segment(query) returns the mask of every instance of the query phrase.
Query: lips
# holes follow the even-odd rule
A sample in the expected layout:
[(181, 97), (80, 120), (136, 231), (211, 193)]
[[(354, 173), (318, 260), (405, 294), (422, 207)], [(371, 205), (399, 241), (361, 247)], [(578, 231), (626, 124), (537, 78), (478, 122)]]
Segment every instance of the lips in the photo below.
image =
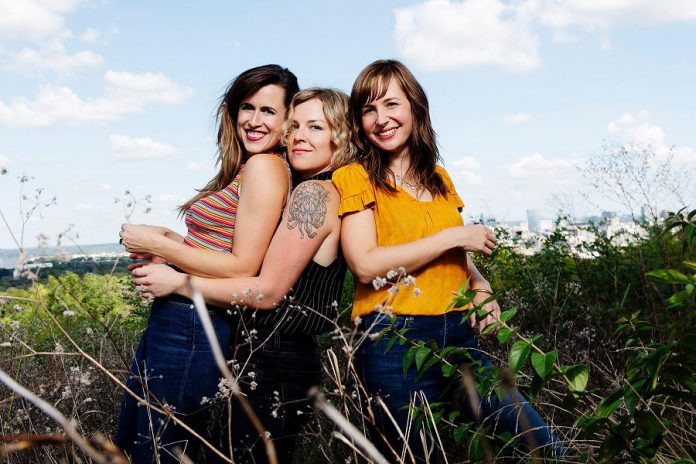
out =
[(376, 133), (376, 136), (381, 140), (388, 140), (392, 138), (396, 132), (398, 128), (394, 127), (386, 130), (381, 131)]
[(265, 136), (267, 135), (267, 133), (254, 130), (245, 130), (246, 137), (248, 141), (254, 142), (260, 140)]
[(311, 150), (303, 148), (293, 148), (292, 150), (292, 154), (298, 156), (304, 155), (305, 154), (311, 151)]

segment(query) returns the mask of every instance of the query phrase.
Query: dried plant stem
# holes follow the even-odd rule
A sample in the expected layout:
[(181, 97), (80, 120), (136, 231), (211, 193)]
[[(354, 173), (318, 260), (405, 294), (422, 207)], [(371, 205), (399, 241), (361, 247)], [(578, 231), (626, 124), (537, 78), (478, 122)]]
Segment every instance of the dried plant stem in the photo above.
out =
[(218, 367), (230, 386), (232, 394), (237, 400), (264, 443), (270, 464), (277, 464), (277, 456), (273, 442), (266, 432), (266, 430), (248, 401), (245, 396), (240, 393), (238, 385), (233, 373), (229, 370), (210, 319), (205, 302), (201, 293), (192, 284), (192, 280), (189, 275), (187, 282), (192, 292), (192, 300), (209, 342), (214, 359)]
[(184, 422), (169, 412), (152, 404), (147, 399), (143, 398), (126, 386), (123, 382), (107, 369), (99, 362), (81, 348), (77, 342), (73, 339), (50, 311), (42, 305), (42, 307), (68, 341), (80, 352), (80, 354), (115, 383), (119, 388), (132, 397), (140, 404), (158, 413), (171, 419), (174, 423), (182, 428), (199, 440), (205, 446), (211, 450), (226, 462), (233, 463), (233, 461), (227, 457)]
[(332, 421), (355, 443), (377, 464), (389, 464), (386, 459), (369, 440), (344, 417), (342, 416), (340, 412), (326, 401), (320, 391), (315, 386), (309, 393), (309, 397), (313, 400), (315, 408), (322, 412)]
[(62, 427), (65, 431), (69, 438), (98, 464), (105, 464), (111, 462), (127, 464), (126, 458), (115, 456), (113, 460), (104, 456), (90, 445), (88, 441), (77, 432), (74, 421), (68, 419), (59, 411), (47, 402), (36, 395), (18, 383), (0, 368), (0, 381), (16, 393), (32, 403)]

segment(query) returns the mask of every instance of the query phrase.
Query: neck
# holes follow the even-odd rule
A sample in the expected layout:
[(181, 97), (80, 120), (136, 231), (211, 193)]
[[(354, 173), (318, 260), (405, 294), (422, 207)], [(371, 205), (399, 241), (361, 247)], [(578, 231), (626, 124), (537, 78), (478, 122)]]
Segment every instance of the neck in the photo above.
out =
[(411, 163), (410, 156), (407, 150), (405, 150), (398, 154), (391, 155), (390, 158), (388, 167), (392, 172), (401, 176), (404, 177), (411, 167)]
[(302, 181), (306, 180), (323, 172), (329, 171), (331, 168), (331, 166), (327, 166), (322, 169), (310, 172), (307, 172), (299, 173), (299, 177), (301, 181)]

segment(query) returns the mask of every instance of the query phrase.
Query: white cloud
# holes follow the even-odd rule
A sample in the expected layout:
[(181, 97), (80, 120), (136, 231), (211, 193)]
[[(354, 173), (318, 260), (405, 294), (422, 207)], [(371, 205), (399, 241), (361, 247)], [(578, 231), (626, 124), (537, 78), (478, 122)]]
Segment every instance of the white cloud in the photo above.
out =
[(576, 26), (591, 30), (603, 29), (622, 24), (655, 25), (660, 23), (696, 20), (696, 3), (691, 0), (596, 0), (592, 1), (584, 0), (528, 0), (525, 4), (526, 8), (538, 15), (540, 22), (555, 29), (571, 28)]
[(102, 37), (102, 33), (98, 30), (92, 28), (88, 28), (81, 33), (79, 37), (83, 42), (88, 43), (95, 43), (99, 41)]
[(203, 170), (203, 166), (198, 162), (194, 162), (196, 161), (192, 162), (191, 162), (186, 165), (186, 170), (195, 172)]
[(578, 162), (577, 158), (545, 158), (541, 153), (535, 153), (530, 156), (519, 157), (512, 162), (503, 166), (504, 170), (510, 177), (517, 178), (532, 179), (536, 181), (543, 179), (557, 181), (563, 180), (573, 173)]
[(140, 74), (125, 72), (110, 71), (106, 72), (104, 79), (107, 86), (107, 92), (114, 98), (128, 99), (166, 103), (179, 103), (193, 94), (192, 89), (177, 84), (163, 73), (144, 73)]
[(623, 141), (628, 141), (654, 145), (664, 145), (666, 136), (661, 127), (652, 124), (652, 116), (648, 111), (642, 110), (636, 113), (625, 113), (615, 120), (610, 122), (607, 127), (608, 133)]
[(527, 113), (522, 112), (514, 114), (506, 115), (502, 119), (502, 123), (509, 126), (520, 125), (528, 123), (532, 121), (532, 117)]
[(99, 98), (84, 100), (68, 87), (43, 86), (34, 100), (23, 97), (16, 97), (8, 103), (0, 102), (0, 126), (49, 126), (60, 123), (79, 124), (108, 120), (115, 120), (127, 114), (142, 112), (145, 104), (149, 102), (170, 103), (179, 103), (192, 94), (192, 89), (177, 84), (162, 73), (150, 73), (138, 74), (123, 72), (107, 71), (104, 78), (106, 86), (104, 95)]
[(452, 69), (486, 65), (499, 66), (510, 71), (523, 72), (536, 68), (541, 64), (539, 34), (548, 31), (554, 42), (575, 42), (590, 34), (600, 34), (599, 47), (606, 50), (611, 48), (611, 40), (604, 35), (613, 27), (626, 24), (649, 25), (696, 20), (696, 2), (688, 0), (519, 0), (510, 2), (501, 0), (428, 0), (412, 6), (394, 9), (395, 21), (395, 41), (400, 54), (420, 67), (433, 70)]
[(67, 50), (65, 42), (73, 37), (72, 32), (64, 26), (65, 16), (87, 2), (83, 0), (0, 0), (0, 11), (4, 12), (0, 18), (0, 67), (25, 74), (41, 74), (48, 71), (63, 73), (86, 67), (101, 66), (104, 61), (103, 57), (91, 51), (85, 50), (73, 53)]
[(147, 137), (133, 138), (126, 135), (109, 135), (109, 144), (114, 154), (117, 159), (140, 159), (163, 158), (169, 157), (177, 153), (175, 148), (165, 143), (159, 142)]
[(480, 163), (474, 158), (470, 156), (465, 156), (451, 163), (451, 167), (449, 171), (457, 180), (461, 180), (464, 185), (482, 185), (482, 177), (476, 172), (480, 167)]
[(696, 149), (685, 146), (680, 147), (668, 145), (665, 131), (653, 122), (653, 115), (644, 109), (635, 113), (625, 113), (615, 120), (610, 122), (607, 127), (608, 133), (613, 136), (622, 143), (634, 144), (654, 149), (659, 159), (671, 158), (677, 165), (696, 163)]
[(72, 54), (68, 53), (62, 43), (56, 42), (57, 43), (44, 45), (40, 50), (33, 48), (26, 47), (10, 55), (10, 59), (3, 67), (20, 72), (29, 73), (42, 73), (48, 71), (63, 72), (67, 72), (86, 67), (96, 67), (104, 64), (104, 57), (90, 51), (83, 51)]
[(541, 63), (538, 55), (539, 41), (526, 16), (518, 15), (516, 6), (506, 4), (498, 0), (429, 0), (420, 4), (394, 10), (396, 23), (395, 32), (396, 42), (400, 53), (421, 67), (428, 69), (448, 69), (484, 65), (497, 65), (512, 71), (526, 71), (536, 67)]

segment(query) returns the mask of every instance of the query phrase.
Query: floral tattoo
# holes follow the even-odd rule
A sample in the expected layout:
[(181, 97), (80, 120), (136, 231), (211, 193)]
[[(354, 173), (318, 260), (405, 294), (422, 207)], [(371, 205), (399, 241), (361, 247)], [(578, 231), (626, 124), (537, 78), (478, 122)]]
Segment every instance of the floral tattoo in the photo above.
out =
[(309, 238), (314, 238), (316, 235), (316, 230), (323, 225), (327, 212), (327, 202), (329, 198), (329, 194), (325, 188), (319, 183), (315, 182), (304, 182), (298, 186), (293, 195), (293, 199), (290, 206), (287, 225), (288, 229), (293, 229), (297, 226), (303, 239), (306, 233)]

